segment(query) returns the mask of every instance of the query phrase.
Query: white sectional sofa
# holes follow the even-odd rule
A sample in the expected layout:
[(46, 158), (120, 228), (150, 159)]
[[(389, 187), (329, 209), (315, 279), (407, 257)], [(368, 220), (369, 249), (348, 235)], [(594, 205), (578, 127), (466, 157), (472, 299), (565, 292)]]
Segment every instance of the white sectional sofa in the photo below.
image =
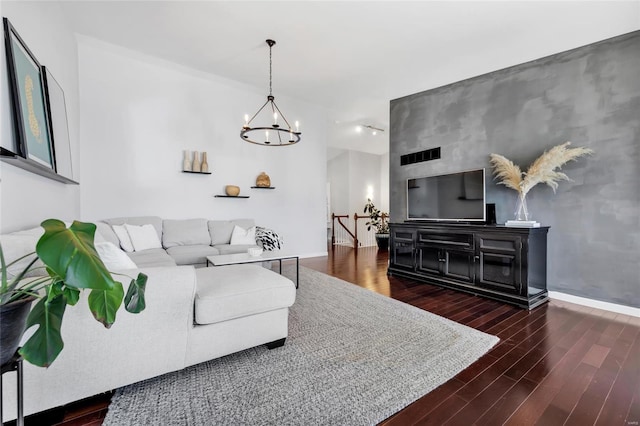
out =
[[(132, 276), (142, 272), (148, 275), (145, 311), (136, 315), (120, 310), (114, 325), (108, 330), (92, 318), (85, 299), (67, 309), (61, 329), (65, 346), (61, 354), (47, 370), (24, 363), (24, 406), (26, 416), (120, 387), (263, 344), (271, 348), (284, 344), (288, 331), (288, 309), (295, 302), (296, 293), (293, 281), (257, 264), (194, 268), (206, 264), (206, 255), (247, 251), (247, 247), (230, 245), (230, 236), (235, 225), (247, 227), (253, 224), (252, 220), (226, 221), (210, 221), (199, 219), (174, 221), (151, 217), (132, 217), (105, 220), (97, 223), (96, 243), (100, 241), (120, 242), (110, 226), (126, 223), (139, 225), (153, 224), (164, 247), (127, 253), (137, 265), (137, 269), (112, 271)], [(37, 230), (0, 236), (6, 257), (16, 256), (19, 251), (36, 242), (39, 237)], [(15, 374), (10, 373), (3, 376), (3, 421), (16, 418)], [(210, 239), (206, 240), (203, 228)], [(86, 299), (88, 292), (81, 296)]]
[(137, 226), (152, 224), (163, 246), (160, 248), (129, 252), (128, 256), (139, 266), (168, 266), (183, 265), (206, 266), (206, 257), (210, 255), (222, 254), (243, 253), (250, 247), (256, 247), (256, 244), (231, 244), (232, 233), (236, 225), (246, 230), (256, 225), (253, 219), (241, 219), (225, 221), (220, 220), (192, 219), (171, 220), (154, 216), (124, 217), (108, 219), (96, 222), (99, 234), (96, 238), (96, 243), (102, 239), (120, 246), (120, 242), (112, 227), (127, 224)]

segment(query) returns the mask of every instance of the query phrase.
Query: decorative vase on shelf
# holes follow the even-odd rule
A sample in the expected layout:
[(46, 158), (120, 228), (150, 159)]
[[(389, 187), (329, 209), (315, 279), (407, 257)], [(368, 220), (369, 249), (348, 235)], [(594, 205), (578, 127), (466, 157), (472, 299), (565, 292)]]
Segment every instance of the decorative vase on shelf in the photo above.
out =
[(209, 171), (209, 167), (207, 159), (207, 152), (203, 152), (202, 155), (201, 172), (204, 173), (208, 173)]
[(192, 164), (190, 158), (190, 151), (186, 150), (184, 152), (183, 167), (183, 171), (192, 171)]
[(264, 172), (263, 172), (257, 177), (256, 182), (256, 186), (259, 187), (270, 187), (271, 185), (270, 177)]
[(193, 162), (192, 168), (194, 172), (200, 172), (201, 170), (201, 165), (198, 151), (194, 151)]
[(226, 185), (225, 188), (225, 193), (229, 196), (234, 197), (238, 196), (240, 192), (240, 188), (239, 186), (231, 185)]

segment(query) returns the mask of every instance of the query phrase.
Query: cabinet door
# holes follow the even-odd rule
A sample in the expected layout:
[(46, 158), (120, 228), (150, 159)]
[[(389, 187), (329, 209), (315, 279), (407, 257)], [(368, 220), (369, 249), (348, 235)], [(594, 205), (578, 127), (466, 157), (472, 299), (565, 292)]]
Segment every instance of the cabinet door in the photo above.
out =
[(435, 275), (440, 275), (441, 271), (441, 265), (443, 258), (440, 249), (435, 247), (420, 245), (422, 246), (418, 246), (417, 253), (417, 270), (420, 272), (427, 273)]
[(443, 253), (442, 273), (445, 277), (461, 281), (470, 282), (474, 282), (475, 276), (474, 253), (466, 251), (448, 250), (444, 250)]
[(414, 244), (416, 229), (396, 229), (392, 227), (390, 231), (390, 266), (394, 268), (415, 271)]
[(391, 254), (392, 256), (391, 262), (392, 266), (396, 268), (405, 269), (413, 271), (414, 269), (414, 254), (413, 243), (401, 242), (396, 241), (393, 245)]
[(522, 286), (521, 273), (521, 254), (522, 242), (520, 236), (501, 234), (478, 234), (478, 249), (479, 255), (477, 284), (480, 286), (494, 289), (514, 294), (520, 294)]

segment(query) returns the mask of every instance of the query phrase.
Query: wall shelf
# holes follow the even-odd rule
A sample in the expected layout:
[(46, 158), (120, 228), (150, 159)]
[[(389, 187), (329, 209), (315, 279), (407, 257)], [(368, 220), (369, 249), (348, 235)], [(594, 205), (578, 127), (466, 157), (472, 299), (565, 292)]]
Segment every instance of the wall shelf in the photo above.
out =
[(249, 198), (249, 196), (243, 196), (237, 195), (239, 196), (220, 195), (216, 195), (213, 197), (220, 198)]
[(191, 171), (183, 170), (182, 173), (199, 174), (207, 175), (211, 175), (213, 173), (211, 172), (203, 172)]
[(252, 186), (250, 187), (253, 189), (274, 189), (276, 188), (271, 186), (267, 187), (253, 186)]
[(54, 171), (30, 159), (25, 158), (6, 149), (0, 147), (0, 161), (7, 163), (19, 168), (56, 181), (66, 184), (79, 185), (79, 182), (73, 180), (58, 174)]

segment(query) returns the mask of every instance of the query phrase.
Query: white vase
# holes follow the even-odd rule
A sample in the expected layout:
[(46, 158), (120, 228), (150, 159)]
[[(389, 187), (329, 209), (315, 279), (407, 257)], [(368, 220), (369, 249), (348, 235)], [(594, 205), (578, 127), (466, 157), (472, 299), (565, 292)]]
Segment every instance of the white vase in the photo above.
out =
[(200, 172), (201, 170), (201, 165), (198, 151), (194, 151), (193, 161), (192, 170), (195, 172)]
[(184, 152), (183, 167), (183, 171), (192, 171), (192, 164), (190, 158), (190, 151), (186, 150)]
[(207, 159), (207, 152), (203, 152), (202, 155), (201, 171), (202, 173), (206, 173), (209, 172), (209, 167)]

